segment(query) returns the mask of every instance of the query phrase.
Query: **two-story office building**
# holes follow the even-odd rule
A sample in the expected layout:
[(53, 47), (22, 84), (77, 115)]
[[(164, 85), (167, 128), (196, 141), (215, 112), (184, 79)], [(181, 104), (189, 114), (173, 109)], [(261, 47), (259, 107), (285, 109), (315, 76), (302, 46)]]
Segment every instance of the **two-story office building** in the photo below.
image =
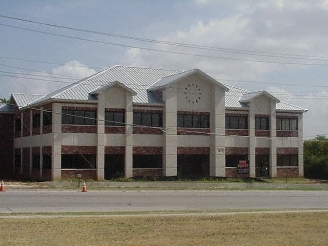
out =
[(221, 83), (199, 70), (181, 71), (119, 66), (114, 66), (47, 95), (12, 94), (10, 104), (15, 105), (14, 144), (14, 172), (31, 178), (43, 180), (75, 179), (77, 174), (82, 174), (83, 179), (103, 180), (118, 177), (152, 176), (185, 177), (303, 177), (303, 113), (307, 111), (300, 107), (285, 103), (265, 91), (251, 92)]

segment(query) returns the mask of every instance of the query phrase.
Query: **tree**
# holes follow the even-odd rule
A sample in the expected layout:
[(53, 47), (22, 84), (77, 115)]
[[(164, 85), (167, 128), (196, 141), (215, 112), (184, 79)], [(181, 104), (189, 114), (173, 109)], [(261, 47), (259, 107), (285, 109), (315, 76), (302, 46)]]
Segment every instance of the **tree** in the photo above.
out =
[(318, 135), (315, 139), (311, 140), (308, 140), (304, 142), (304, 171), (305, 177), (311, 178), (328, 179), (328, 139), (326, 136), (322, 135)]
[(0, 103), (4, 103), (8, 104), (10, 102), (8, 100), (4, 98), (0, 98)]

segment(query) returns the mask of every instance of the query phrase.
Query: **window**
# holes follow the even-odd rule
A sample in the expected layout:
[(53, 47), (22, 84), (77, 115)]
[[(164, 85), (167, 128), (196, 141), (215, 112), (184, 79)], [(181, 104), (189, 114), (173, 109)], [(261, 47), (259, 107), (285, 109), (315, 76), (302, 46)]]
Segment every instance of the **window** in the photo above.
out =
[(177, 117), (177, 125), (178, 127), (193, 128), (209, 128), (210, 126), (209, 119), (209, 115), (201, 115), (183, 114), (178, 114)]
[(277, 125), (277, 130), (293, 131), (298, 130), (298, 119), (296, 118), (278, 118), (276, 119)]
[(44, 111), (43, 114), (43, 126), (51, 125), (52, 123), (52, 112)]
[(40, 126), (40, 113), (36, 114), (34, 114), (32, 118), (32, 124), (33, 128), (39, 128)]
[(50, 155), (43, 155), (43, 169), (51, 169), (52, 156)]
[(105, 125), (112, 126), (124, 126), (125, 120), (124, 112), (105, 112)]
[(15, 161), (14, 165), (15, 163), (15, 168), (20, 168), (21, 166), (21, 155), (15, 155)]
[(18, 132), (16, 131), (21, 131), (21, 119), (16, 119), (15, 122), (15, 131)]
[(40, 155), (36, 154), (38, 155), (32, 155), (32, 168), (35, 169), (40, 169)]
[(256, 117), (255, 120), (255, 129), (258, 130), (269, 130), (269, 118), (267, 117)]
[(226, 116), (226, 129), (247, 129), (248, 127), (248, 123), (247, 116)]
[(148, 126), (157, 127), (162, 127), (162, 113), (149, 113), (135, 112), (134, 115), (133, 123), (136, 125)]
[(62, 169), (95, 169), (96, 167), (96, 155), (92, 154), (64, 154), (66, 155), (62, 155), (61, 159), (62, 163)]
[(298, 155), (278, 155), (277, 158), (277, 166), (298, 166)]
[(83, 125), (96, 125), (96, 111), (91, 111), (73, 110), (63, 110), (62, 113), (62, 124), (66, 124)]
[(133, 155), (133, 168), (162, 168), (162, 155)]
[(248, 156), (246, 155), (226, 155), (226, 167), (237, 167), (238, 164), (240, 160), (248, 160)]

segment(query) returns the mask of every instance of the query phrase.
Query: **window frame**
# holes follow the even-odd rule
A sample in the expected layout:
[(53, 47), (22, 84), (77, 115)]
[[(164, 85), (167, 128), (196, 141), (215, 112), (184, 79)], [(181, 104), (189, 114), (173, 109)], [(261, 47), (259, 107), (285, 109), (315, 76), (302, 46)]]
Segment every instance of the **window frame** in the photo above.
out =
[(33, 129), (37, 128), (40, 128), (41, 126), (41, 114), (39, 113), (35, 113), (37, 114), (33, 114), (32, 117), (32, 127)]
[[(248, 128), (248, 117), (247, 115), (243, 116), (232, 115), (229, 115), (225, 116), (225, 129), (234, 130), (247, 130)], [(232, 121), (232, 119), (234, 119), (237, 121)]]
[(133, 125), (136, 126), (141, 126), (158, 127), (162, 127), (163, 125), (163, 113), (161, 112), (134, 112), (133, 115)]
[[(270, 130), (270, 121), (269, 117), (257, 116), (255, 118), (255, 129), (258, 130)], [(265, 120), (265, 122), (262, 121)]]
[[(67, 125), (90, 125), (90, 126), (98, 124), (97, 123), (97, 112), (94, 110), (62, 110), (62, 124)], [(93, 117), (87, 114), (91, 114), (95, 116)]]
[(276, 120), (276, 129), (279, 131), (298, 131), (298, 118), (284, 118), (277, 117)]
[(204, 114), (200, 115), (196, 114), (192, 114), (178, 113), (177, 116), (177, 127), (186, 128), (210, 128), (210, 115)]
[[(282, 155), (277, 155), (277, 167), (297, 167), (299, 166), (298, 155), (292, 154), (284, 154)], [(296, 165), (292, 165), (296, 163)]]
[[(125, 124), (125, 112), (107, 111), (105, 113), (105, 125), (108, 126), (124, 126)], [(122, 119), (120, 120), (119, 118), (120, 118)], [(120, 117), (118, 116), (122, 116)]]

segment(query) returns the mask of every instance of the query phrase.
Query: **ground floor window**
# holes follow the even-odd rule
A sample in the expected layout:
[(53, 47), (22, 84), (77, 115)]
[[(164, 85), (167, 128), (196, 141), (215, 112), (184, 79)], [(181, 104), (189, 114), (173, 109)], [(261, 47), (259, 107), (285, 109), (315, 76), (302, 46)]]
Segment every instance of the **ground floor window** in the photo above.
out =
[(141, 155), (135, 154), (137, 155), (133, 155), (133, 168), (162, 168), (163, 166), (162, 155)]
[(32, 168), (35, 169), (40, 169), (40, 155), (38, 154), (34, 155), (32, 155)]
[(65, 154), (61, 156), (61, 161), (62, 169), (95, 169), (96, 167), (96, 155), (94, 154)]
[(125, 155), (123, 154), (109, 154), (105, 155), (105, 174), (104, 172), (105, 178), (106, 180), (116, 178), (120, 178), (124, 177), (124, 173)]
[(298, 166), (298, 155), (278, 155), (277, 158), (277, 166)]
[(209, 155), (195, 155), (181, 154), (183, 155), (178, 155), (178, 161), (177, 165), (178, 171), (178, 177), (181, 178), (208, 178), (209, 176)]
[(52, 167), (52, 156), (50, 155), (43, 155), (43, 169), (51, 169)]
[(226, 158), (226, 167), (237, 167), (238, 164), (240, 160), (248, 160), (248, 156), (246, 155), (227, 155)]
[(20, 168), (21, 166), (21, 155), (15, 155), (15, 168)]

